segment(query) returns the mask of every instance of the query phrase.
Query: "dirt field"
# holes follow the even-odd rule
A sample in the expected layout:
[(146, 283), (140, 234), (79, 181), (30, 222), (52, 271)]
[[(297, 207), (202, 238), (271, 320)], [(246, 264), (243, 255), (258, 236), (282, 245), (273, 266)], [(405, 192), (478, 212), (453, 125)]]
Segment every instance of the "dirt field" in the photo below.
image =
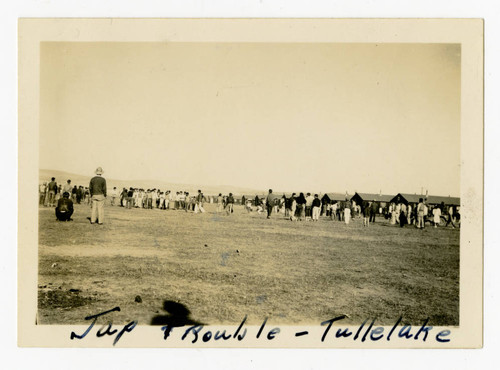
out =
[(429, 325), (459, 325), (459, 230), (450, 228), (428, 228), (424, 230), (390, 225), (381, 218), (368, 228), (363, 228), (361, 218), (354, 219), (349, 225), (324, 218), (317, 222), (290, 222), (277, 213), (268, 221), (264, 214), (246, 213), (242, 206), (236, 206), (233, 215), (215, 215), (215, 206), (207, 205), (205, 214), (186, 213), (182, 211), (131, 209), (107, 206), (105, 224), (101, 226), (89, 224), (90, 207), (76, 204), (72, 222), (55, 222), (54, 208), (40, 208), (39, 241), (38, 323), (43, 324), (88, 324), (84, 317), (119, 306), (122, 311), (113, 313), (112, 320), (117, 324), (138, 320), (141, 326), (160, 321), (168, 314), (163, 309), (164, 301), (170, 301), (170, 314), (176, 314), (175, 302), (182, 304), (192, 313), (185, 320), (207, 324), (237, 324), (248, 314), (248, 324), (260, 324), (265, 317), (276, 324), (316, 324), (342, 314), (350, 316), (343, 323), (357, 324), (368, 318), (377, 318), (378, 323), (392, 325), (402, 315), (403, 323), (420, 324), (425, 318), (430, 317)]

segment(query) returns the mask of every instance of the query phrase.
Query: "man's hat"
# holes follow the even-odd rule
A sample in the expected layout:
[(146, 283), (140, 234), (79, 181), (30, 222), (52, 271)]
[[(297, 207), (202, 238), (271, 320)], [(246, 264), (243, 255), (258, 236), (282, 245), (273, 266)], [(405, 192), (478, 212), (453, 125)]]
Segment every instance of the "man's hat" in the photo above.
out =
[(95, 172), (97, 175), (101, 175), (103, 172), (102, 168), (100, 167), (98, 167)]

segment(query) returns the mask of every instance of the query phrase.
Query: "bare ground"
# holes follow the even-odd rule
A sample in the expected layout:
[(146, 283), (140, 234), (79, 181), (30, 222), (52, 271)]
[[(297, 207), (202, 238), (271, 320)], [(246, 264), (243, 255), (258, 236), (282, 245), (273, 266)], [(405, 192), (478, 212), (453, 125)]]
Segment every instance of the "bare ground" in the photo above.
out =
[(205, 214), (186, 213), (182, 211), (131, 209), (107, 206), (105, 225), (91, 225), (86, 218), (91, 213), (87, 205), (77, 205), (73, 222), (56, 222), (53, 208), (41, 208), (39, 214), (39, 260), (38, 323), (43, 324), (86, 324), (85, 317), (119, 306), (122, 310), (111, 315), (116, 324), (136, 320), (143, 325), (150, 324), (154, 317), (167, 315), (163, 308), (164, 301), (178, 302), (188, 309), (193, 320), (207, 324), (238, 324), (246, 314), (250, 324), (260, 324), (265, 316), (277, 324), (316, 324), (342, 314), (350, 316), (343, 323), (355, 324), (374, 317), (381, 324), (391, 325), (402, 315), (403, 323), (418, 324), (430, 317), (429, 325), (459, 325), (459, 230), (448, 228), (418, 230), (412, 227), (399, 228), (380, 218), (368, 228), (363, 228), (361, 219), (356, 219), (349, 225), (324, 218), (317, 222), (290, 222), (277, 213), (268, 221), (264, 214), (246, 213), (240, 205), (231, 216), (217, 215), (212, 205), (207, 205)]

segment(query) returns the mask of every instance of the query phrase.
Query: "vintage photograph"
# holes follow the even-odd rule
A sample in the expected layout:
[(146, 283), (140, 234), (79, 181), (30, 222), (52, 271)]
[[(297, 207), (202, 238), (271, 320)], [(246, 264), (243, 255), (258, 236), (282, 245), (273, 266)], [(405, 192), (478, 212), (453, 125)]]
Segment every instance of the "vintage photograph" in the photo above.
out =
[(40, 109), (38, 299), (37, 324), (81, 324), (86, 316), (120, 305), (121, 311), (113, 313), (113, 321), (126, 323), (132, 317), (143, 325), (238, 324), (245, 315), (250, 325), (266, 318), (280, 324), (312, 324), (344, 314), (346, 323), (357, 324), (375, 316), (380, 324), (391, 325), (401, 316), (403, 323), (418, 325), (427, 317), (431, 325), (459, 326), (460, 198), (460, 146), (461, 44), (389, 43), (296, 43), (42, 42), (40, 46)]
[(197, 345), (267, 347), (360, 347), (468, 347), (481, 345), (482, 273), (482, 61), (480, 21), (286, 20), (69, 20), (25, 20), (20, 23), (20, 116), (19, 197), (19, 329), (23, 345), (70, 346), (178, 346)]

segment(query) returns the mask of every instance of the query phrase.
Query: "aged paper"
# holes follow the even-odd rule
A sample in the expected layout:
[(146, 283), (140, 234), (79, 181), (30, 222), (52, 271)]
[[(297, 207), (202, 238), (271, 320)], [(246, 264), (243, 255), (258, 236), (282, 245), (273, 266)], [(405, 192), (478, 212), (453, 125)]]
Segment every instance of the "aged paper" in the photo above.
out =
[[(20, 19), (19, 24), (19, 194), (19, 319), (19, 346), (47, 347), (194, 347), (413, 348), (477, 348), (482, 346), (483, 154), (483, 21), (472, 19), (425, 20), (283, 19)], [(290, 233), (290, 223), (285, 224), (275, 212), (266, 225), (237, 202), (235, 216), (248, 217), (250, 237), (239, 223), (247, 245), (219, 234), (208, 242), (202, 239), (217, 224), (234, 222), (218, 216), (214, 203), (218, 193), (267, 198), (268, 187), (289, 198), (294, 191), (341, 192), (342, 202), (370, 193), (369, 203), (400, 203), (381, 196), (414, 193), (426, 198), (429, 185), (429, 196), (459, 198), (460, 230), (426, 228), (426, 236), (438, 239), (428, 246), (451, 256), (443, 274), (431, 274), (410, 282), (412, 266), (397, 265), (398, 278), (382, 252), (372, 251), (372, 263), (380, 269), (380, 285), (363, 280), (350, 287), (347, 280), (372, 272), (370, 263), (354, 266), (364, 253), (341, 255), (346, 264), (346, 281), (336, 280), (352, 289), (353, 304), (330, 309), (325, 300), (338, 307), (337, 293), (317, 291), (316, 285), (329, 286), (331, 264), (322, 264), (332, 239), (345, 232), (319, 229), (329, 221), (322, 215), (316, 230), (304, 231), (304, 237), (324, 233), (325, 245), (315, 254), (298, 253), (296, 275), (310, 290), (285, 294), (288, 271), (273, 271), (275, 264), (254, 267), (260, 257), (270, 261), (288, 258), (281, 249), (294, 244), (285, 237), (273, 248), (256, 249), (272, 235)], [(86, 185), (102, 165), (109, 188), (131, 187), (196, 191), (203, 188), (207, 210), (203, 224), (178, 212), (174, 224), (171, 210), (152, 210), (146, 217), (163, 218), (176, 227), (149, 246), (146, 241), (156, 230), (144, 229), (143, 241), (126, 237), (129, 229), (146, 213), (133, 209), (127, 214), (106, 203), (104, 228), (87, 230), (83, 241), (70, 230), (91, 214), (89, 207), (76, 208), (73, 224), (51, 223), (47, 209), (39, 206), (37, 187), (55, 173), (63, 173), (57, 182), (64, 186), (68, 174), (81, 176), (76, 185)], [(169, 326), (151, 325), (155, 316), (162, 317), (162, 309), (147, 307), (147, 296), (156, 304), (162, 294), (170, 306), (192, 310), (180, 325)], [(138, 284), (130, 294), (139, 316), (105, 300), (117, 290), (131, 289), (119, 282), (133, 278)], [(201, 267), (192, 285), (176, 283), (195, 273), (189, 262), (206, 255), (208, 267), (213, 257), (219, 269), (212, 274)], [(393, 243), (411, 247), (422, 234), (408, 224), (403, 238), (392, 225)], [(362, 213), (355, 218), (344, 245), (365, 239)], [(230, 290), (239, 287), (263, 285), (263, 292), (251, 297)], [(218, 297), (213, 307), (192, 311), (198, 297)], [(356, 173), (376, 156), (378, 177)], [(171, 254), (170, 246), (188, 240), (184, 261)], [(165, 281), (165, 293), (158, 293), (156, 285), (141, 286), (141, 282), (156, 277)], [(394, 310), (369, 312), (364, 296)], [(437, 297), (427, 306), (429, 292), (454, 304), (444, 308)], [(393, 284), (410, 293), (393, 296), (387, 286)], [(84, 276), (80, 264), (103, 265)], [(434, 252), (424, 245), (428, 257), (418, 260), (432, 265)], [(301, 161), (306, 152), (318, 150), (317, 159)], [(127, 245), (113, 245), (117, 232)], [(311, 265), (326, 269), (325, 275), (315, 274)], [(67, 284), (54, 282), (64, 273)], [(453, 250), (452, 238), (457, 238), (459, 250)], [(128, 122), (123, 112), (136, 113)], [(147, 264), (137, 264), (142, 252)], [(92, 328), (93, 316), (103, 314)], [(167, 266), (175, 261), (176, 274)], [(383, 269), (394, 281), (386, 282)], [(386, 106), (380, 96), (392, 99)], [(341, 148), (335, 157), (331, 147)], [(439, 243), (450, 244), (443, 252)]]

